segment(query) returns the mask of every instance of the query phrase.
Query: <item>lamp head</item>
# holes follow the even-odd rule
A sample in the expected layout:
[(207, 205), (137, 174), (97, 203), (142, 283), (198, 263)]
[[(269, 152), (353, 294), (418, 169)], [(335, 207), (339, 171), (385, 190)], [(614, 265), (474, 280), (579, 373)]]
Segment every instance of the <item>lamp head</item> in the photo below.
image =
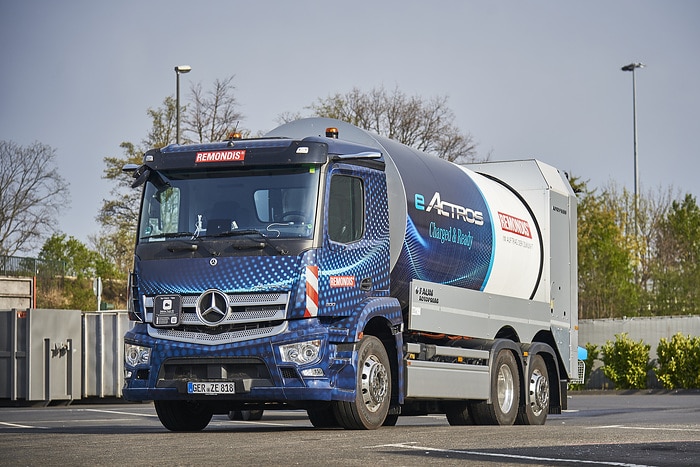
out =
[(627, 65), (626, 65), (621, 68), (622, 71), (634, 71), (635, 68), (642, 68), (646, 66), (645, 64), (641, 63), (631, 63)]

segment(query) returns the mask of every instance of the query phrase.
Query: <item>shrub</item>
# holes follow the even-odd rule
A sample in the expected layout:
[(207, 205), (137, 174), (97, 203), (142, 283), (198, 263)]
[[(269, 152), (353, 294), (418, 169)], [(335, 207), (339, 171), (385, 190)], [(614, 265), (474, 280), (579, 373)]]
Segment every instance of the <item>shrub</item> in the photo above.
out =
[(681, 389), (700, 388), (700, 337), (696, 337), (684, 336), (679, 332), (669, 340), (662, 338), (657, 348), (657, 352), (659, 368), (655, 369), (656, 376), (666, 389)]
[(651, 367), (649, 360), (650, 345), (644, 344), (642, 340), (636, 342), (629, 338), (626, 333), (615, 334), (615, 342), (607, 341), (602, 348), (602, 360), (604, 364), (603, 371), (606, 377), (612, 381), (617, 389), (642, 389), (646, 388), (647, 374)]
[(584, 346), (587, 351), (587, 357), (585, 361), (586, 366), (585, 369), (584, 386), (589, 383), (595, 361), (600, 358), (600, 352), (597, 345), (588, 343)]

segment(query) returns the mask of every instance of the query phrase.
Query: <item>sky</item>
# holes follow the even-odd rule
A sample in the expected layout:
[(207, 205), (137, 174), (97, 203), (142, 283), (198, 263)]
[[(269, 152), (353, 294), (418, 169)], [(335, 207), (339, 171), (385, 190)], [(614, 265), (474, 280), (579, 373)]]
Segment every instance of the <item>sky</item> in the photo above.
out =
[(474, 136), (479, 154), (497, 160), (536, 158), (588, 181), (590, 189), (612, 184), (634, 190), (634, 148), (632, 74), (619, 68), (634, 61), (647, 65), (635, 72), (639, 170), (642, 193), (664, 190), (700, 195), (699, 173), (700, 95), (700, 2), (693, 0), (490, 1), (334, 0), (180, 1), (0, 0), (0, 138), (25, 146), (37, 141), (55, 148), (59, 172), (70, 186), (71, 205), (58, 219), (57, 230), (87, 243), (100, 229), (96, 217), (104, 199), (110, 199), (111, 182), (103, 179), (104, 157), (123, 157), (119, 143), (144, 141), (151, 124), (146, 109), (159, 107), (166, 96), (175, 96), (175, 65), (190, 65), (193, 71), (181, 77), (181, 100), (186, 105), (190, 86), (197, 83), (208, 90), (215, 80), (234, 76), (235, 95), (243, 115), (241, 126), (255, 133), (274, 129), (281, 113), (302, 111), (318, 99), (357, 88), (367, 91), (382, 86), (425, 99), (446, 95), (458, 127)]

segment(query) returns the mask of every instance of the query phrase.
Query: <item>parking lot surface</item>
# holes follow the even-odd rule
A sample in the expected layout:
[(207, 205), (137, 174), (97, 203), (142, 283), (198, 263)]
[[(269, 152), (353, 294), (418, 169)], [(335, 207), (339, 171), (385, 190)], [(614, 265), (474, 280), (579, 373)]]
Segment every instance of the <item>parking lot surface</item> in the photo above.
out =
[(231, 420), (218, 414), (204, 431), (196, 433), (171, 433), (161, 426), (152, 404), (74, 404), (64, 407), (0, 407), (0, 465), (113, 465), (120, 464), (157, 465), (344, 465), (556, 465), (681, 466), (700, 465), (700, 393), (666, 394), (623, 394), (573, 393), (569, 400), (569, 409), (560, 415), (550, 415), (545, 426), (449, 426), (444, 416), (400, 417), (397, 426), (370, 431), (313, 428), (304, 411), (266, 411), (260, 421)]

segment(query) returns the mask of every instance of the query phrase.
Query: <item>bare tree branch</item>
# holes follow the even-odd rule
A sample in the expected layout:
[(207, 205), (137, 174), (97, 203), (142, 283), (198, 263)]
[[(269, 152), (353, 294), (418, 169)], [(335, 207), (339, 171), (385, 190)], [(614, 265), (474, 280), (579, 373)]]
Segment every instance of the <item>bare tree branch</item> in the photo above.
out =
[[(454, 113), (449, 109), (447, 96), (436, 97), (426, 101), (417, 96), (408, 96), (397, 88), (390, 92), (379, 86), (366, 93), (355, 87), (346, 94), (335, 94), (324, 99), (320, 98), (309, 107), (317, 116), (339, 119), (365, 129), (398, 141), (422, 151), (435, 154), (442, 158), (452, 161), (465, 162), (479, 160), (476, 149), (476, 144), (471, 134), (461, 132), (454, 124)], [(288, 117), (284, 116), (279, 117), (284, 121)]]
[(10, 141), (0, 141), (0, 255), (13, 255), (19, 252), (27, 252), (38, 246), (40, 241), (55, 231), (60, 210), (68, 205), (69, 197), (68, 183), (60, 176), (55, 165), (55, 150), (46, 145), (36, 142), (25, 148)]

